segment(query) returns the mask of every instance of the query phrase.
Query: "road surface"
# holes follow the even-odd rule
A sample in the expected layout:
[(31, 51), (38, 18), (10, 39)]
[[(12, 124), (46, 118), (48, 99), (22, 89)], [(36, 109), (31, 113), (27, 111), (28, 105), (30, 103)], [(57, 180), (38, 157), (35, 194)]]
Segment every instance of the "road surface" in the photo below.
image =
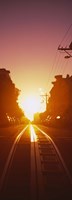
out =
[(71, 156), (72, 148), (72, 135), (71, 131), (54, 129), (55, 128), (50, 128), (39, 125), (38, 126), (29, 124), (30, 125), (23, 126), (23, 125), (6, 128), (0, 128), (0, 199), (3, 200), (5, 199), (10, 200), (20, 200), (27, 199), (42, 200), (46, 199), (53, 200), (62, 200), (66, 199), (67, 200), (72, 198), (72, 160)]

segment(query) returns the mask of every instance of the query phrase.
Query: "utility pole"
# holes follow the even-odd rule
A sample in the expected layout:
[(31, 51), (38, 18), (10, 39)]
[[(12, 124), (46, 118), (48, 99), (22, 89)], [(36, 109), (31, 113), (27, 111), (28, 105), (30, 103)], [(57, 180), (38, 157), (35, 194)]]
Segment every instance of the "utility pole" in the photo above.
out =
[(45, 97), (46, 105), (46, 110), (47, 112), (47, 108), (48, 98), (48, 94), (47, 93), (45, 94), (40, 95), (41, 97)]
[(64, 57), (66, 58), (68, 58), (72, 57), (70, 50), (71, 52), (72, 50), (72, 41), (68, 47), (61, 47), (59, 44), (58, 50), (65, 51), (65, 53), (68, 55)]

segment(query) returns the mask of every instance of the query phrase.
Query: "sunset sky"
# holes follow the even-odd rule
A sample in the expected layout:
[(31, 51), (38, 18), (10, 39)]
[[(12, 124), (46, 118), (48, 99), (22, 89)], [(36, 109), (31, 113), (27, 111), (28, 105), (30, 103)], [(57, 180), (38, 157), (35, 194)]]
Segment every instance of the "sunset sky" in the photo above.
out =
[[(52, 86), (51, 82), (54, 78), (54, 75), (59, 74), (63, 74), (65, 77), (67, 73), (72, 75), (72, 57), (68, 61), (64, 58), (64, 54), (61, 54), (57, 49), (63, 38), (68, 29), (72, 23), (72, 0), (47, 0), (25, 1), (1, 1), (0, 4), (0, 68), (5, 68), (11, 72), (11, 77), (17, 88), (21, 89), (21, 98), (25, 98), (29, 94), (35, 94), (40, 92), (39, 89), (40, 87), (45, 92), (49, 92)], [(72, 40), (72, 26), (68, 35), (65, 39)], [(66, 42), (64, 44), (66, 47)]]

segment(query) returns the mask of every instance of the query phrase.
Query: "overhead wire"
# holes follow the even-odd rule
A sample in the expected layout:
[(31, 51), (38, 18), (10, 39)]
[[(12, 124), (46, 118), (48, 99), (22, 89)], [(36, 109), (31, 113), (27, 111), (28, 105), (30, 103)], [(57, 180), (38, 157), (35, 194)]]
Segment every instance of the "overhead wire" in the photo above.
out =
[(48, 78), (47, 84), (49, 84), (50, 79), (51, 81), (51, 77), (54, 73), (54, 71), (56, 67), (59, 60), (59, 55), (57, 51), (56, 52), (53, 64), (52, 65), (51, 70), (49, 76), (49, 80)]
[[(62, 75), (65, 73), (67, 65), (68, 65), (68, 63), (67, 59), (65, 63), (64, 56), (62, 59), (61, 54), (58, 53), (58, 51), (57, 49), (55, 56), (51, 69), (49, 75), (47, 83), (46, 81), (47, 88), (50, 86), (51, 82), (51, 78), (54, 78), (52, 77), (58, 74), (62, 73)], [(71, 24), (65, 34), (60, 43), (60, 47), (61, 46), (63, 42), (64, 46), (66, 43), (66, 45), (70, 44), (71, 40), (72, 36), (71, 38), (72, 35), (69, 34), (70, 29), (72, 28), (72, 24)], [(62, 53), (66, 53), (64, 52), (59, 52)]]
[(72, 26), (72, 23), (67, 30), (60, 43), (60, 46), (62, 44), (68, 33)]
[[(68, 45), (71, 43), (72, 39), (72, 34), (70, 35), (69, 31), (72, 31), (72, 24), (71, 24), (68, 29), (62, 40), (60, 44), (63, 42), (64, 44), (65, 42), (67, 46)], [(63, 57), (63, 61), (60, 61), (59, 65), (60, 65), (57, 69), (59, 68), (59, 73), (62, 72), (62, 73), (65, 72), (65, 68), (67, 67), (67, 63), (68, 63), (66, 59), (66, 63)], [(64, 52), (60, 51), (62, 52), (59, 53), (66, 53)], [(58, 69), (57, 72), (58, 74)], [(62, 63), (62, 67), (61, 65)], [(72, 51), (71, 52), (72, 54)], [(61, 67), (60, 68), (60, 66), (61, 66)], [(62, 69), (63, 69), (63, 70), (62, 71)]]
[(50, 81), (51, 75), (54, 67), (55, 61), (56, 63), (57, 52), (58, 51), (56, 51), (53, 63), (51, 68), (49, 69), (51, 69), (49, 73), (49, 76), (46, 83), (45, 88), (49, 88), (48, 87)]
[(67, 59), (64, 66), (63, 67), (63, 73), (64, 75), (67, 68), (68, 64), (68, 59)]
[(58, 69), (59, 67), (58, 66), (60, 62), (61, 64), (62, 60), (59, 53), (58, 52), (57, 50), (56, 52), (55, 58), (50, 72), (49, 78), (47, 82), (47, 88), (49, 88), (52, 82), (52, 80), (57, 73), (58, 73)]
[(61, 73), (62, 70), (61, 69), (63, 65), (63, 58), (60, 54), (60, 60), (57, 67), (56, 73), (57, 75)]

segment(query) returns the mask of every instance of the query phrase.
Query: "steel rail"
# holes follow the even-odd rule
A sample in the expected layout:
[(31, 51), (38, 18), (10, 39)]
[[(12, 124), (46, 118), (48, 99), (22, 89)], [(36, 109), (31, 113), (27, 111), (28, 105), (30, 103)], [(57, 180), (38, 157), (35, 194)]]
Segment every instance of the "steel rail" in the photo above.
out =
[(49, 136), (42, 130), (37, 126), (35, 125), (36, 128), (42, 133), (43, 133), (43, 136), (44, 134), (48, 141), (49, 140), (50, 140), (54, 147), (55, 151), (56, 151), (59, 158), (65, 171), (68, 178), (70, 182), (70, 183), (72, 187), (72, 178), (70, 173), (65, 163), (64, 159), (63, 159), (61, 154), (58, 148), (50, 136)]
[(0, 191), (1, 191), (4, 183), (7, 172), (10, 167), (11, 167), (13, 159), (16, 149), (17, 145), (19, 142), (21, 138), (28, 126), (28, 124), (18, 135), (14, 141), (8, 156), (4, 169), (0, 180)]
[(43, 180), (41, 168), (40, 158), (38, 144), (37, 140), (35, 136), (35, 132), (33, 127), (31, 124), (30, 128), (31, 130), (31, 134), (34, 133), (31, 144), (31, 199), (33, 200), (33, 199), (35, 200), (42, 199), (44, 194), (43, 191), (44, 193), (43, 188)]

